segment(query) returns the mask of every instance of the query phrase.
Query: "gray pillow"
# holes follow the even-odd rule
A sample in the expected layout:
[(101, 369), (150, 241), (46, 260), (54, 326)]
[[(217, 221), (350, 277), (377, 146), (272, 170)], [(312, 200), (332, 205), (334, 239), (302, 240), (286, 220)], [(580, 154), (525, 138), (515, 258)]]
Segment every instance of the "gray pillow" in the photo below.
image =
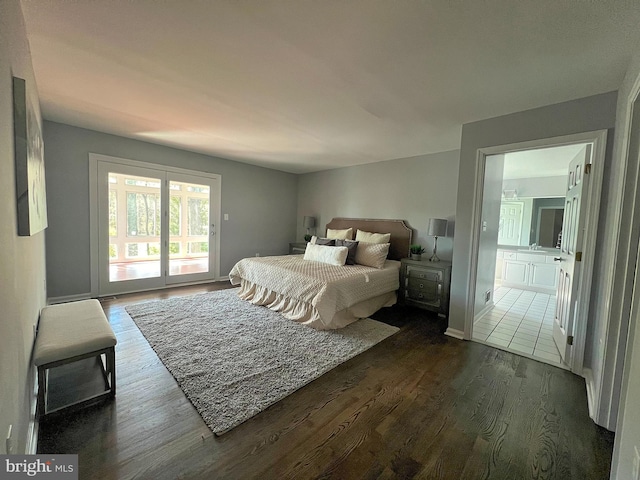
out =
[(345, 240), (339, 239), (335, 239), (335, 246), (344, 246), (348, 248), (348, 252), (346, 261), (345, 265), (355, 265), (355, 259), (358, 245), (358, 241)]
[(333, 239), (324, 238), (316, 237), (315, 242), (316, 246), (317, 245), (336, 246), (336, 241)]

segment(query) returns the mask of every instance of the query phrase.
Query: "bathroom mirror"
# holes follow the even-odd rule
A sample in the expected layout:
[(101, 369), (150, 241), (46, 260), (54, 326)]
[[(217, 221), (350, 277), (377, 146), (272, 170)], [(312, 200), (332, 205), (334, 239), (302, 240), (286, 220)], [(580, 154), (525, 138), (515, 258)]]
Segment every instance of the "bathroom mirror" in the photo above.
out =
[(528, 246), (534, 244), (547, 248), (558, 248), (564, 213), (564, 197), (553, 197), (551, 198), (524, 198), (503, 200), (501, 204), (498, 244), (506, 246)]

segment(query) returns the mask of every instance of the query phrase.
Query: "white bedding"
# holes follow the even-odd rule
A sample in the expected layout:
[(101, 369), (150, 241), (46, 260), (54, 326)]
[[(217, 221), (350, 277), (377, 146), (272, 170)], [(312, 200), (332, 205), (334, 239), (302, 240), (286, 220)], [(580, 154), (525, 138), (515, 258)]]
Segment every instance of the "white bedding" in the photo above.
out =
[(262, 305), (279, 312), (288, 318), (321, 330), (340, 328), (362, 317), (366, 317), (384, 306), (394, 305), (396, 298), (396, 292), (399, 287), (399, 261), (386, 260), (384, 268), (380, 269), (359, 265), (337, 266), (303, 259), (303, 255), (288, 255), (284, 256), (247, 258), (240, 261), (235, 265), (229, 275), (232, 284), (240, 286), (239, 297), (258, 305)]

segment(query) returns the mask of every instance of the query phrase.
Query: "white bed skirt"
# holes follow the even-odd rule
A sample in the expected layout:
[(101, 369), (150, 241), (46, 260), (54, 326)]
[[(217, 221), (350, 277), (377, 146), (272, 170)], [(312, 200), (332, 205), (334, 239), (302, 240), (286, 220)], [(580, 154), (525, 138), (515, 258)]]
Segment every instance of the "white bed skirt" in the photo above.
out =
[(365, 300), (343, 310), (336, 312), (333, 317), (329, 319), (321, 317), (317, 309), (310, 303), (294, 299), (242, 279), (238, 295), (242, 299), (248, 301), (253, 304), (263, 306), (280, 313), (286, 318), (320, 330), (339, 329), (361, 318), (367, 318), (381, 308), (394, 305), (398, 299), (395, 290), (373, 298)]

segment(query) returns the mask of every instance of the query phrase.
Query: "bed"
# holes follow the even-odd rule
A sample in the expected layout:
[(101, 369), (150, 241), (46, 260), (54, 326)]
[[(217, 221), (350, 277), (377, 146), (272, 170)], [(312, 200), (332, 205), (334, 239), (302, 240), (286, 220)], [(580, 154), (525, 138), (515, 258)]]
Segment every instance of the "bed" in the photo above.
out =
[(382, 240), (377, 247), (362, 241), (350, 251), (361, 263), (341, 265), (339, 261), (335, 264), (315, 260), (310, 251), (330, 251), (334, 257), (344, 252), (331, 247), (308, 246), (305, 255), (292, 255), (265, 257), (252, 257), (241, 260), (234, 266), (229, 275), (231, 283), (240, 286), (238, 296), (254, 304), (264, 306), (280, 313), (287, 318), (320, 330), (341, 328), (361, 318), (368, 317), (381, 308), (395, 304), (399, 285), (400, 258), (407, 257), (412, 236), (412, 229), (402, 220), (388, 220), (335, 218), (325, 226), (331, 234), (351, 228), (355, 239), (357, 230), (378, 234), (389, 234), (387, 258), (380, 258), (372, 264), (364, 255), (370, 251), (378, 252), (385, 246)]

